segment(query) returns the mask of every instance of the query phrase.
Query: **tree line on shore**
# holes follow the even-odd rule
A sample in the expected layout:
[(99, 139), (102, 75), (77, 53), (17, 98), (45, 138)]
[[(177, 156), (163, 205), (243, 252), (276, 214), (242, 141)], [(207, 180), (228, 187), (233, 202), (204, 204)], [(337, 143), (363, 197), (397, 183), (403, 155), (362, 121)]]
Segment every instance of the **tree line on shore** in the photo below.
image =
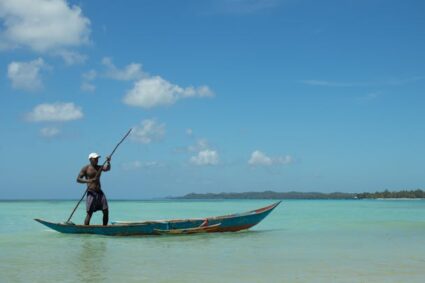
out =
[(293, 191), (289, 192), (276, 192), (272, 191), (254, 192), (230, 193), (191, 193), (181, 197), (177, 197), (177, 199), (398, 199), (402, 198), (417, 199), (425, 198), (425, 193), (422, 189), (412, 190), (390, 191), (386, 190), (381, 192), (376, 192), (372, 193), (368, 192), (360, 193), (353, 193), (335, 192), (331, 193), (309, 192), (297, 192)]
[(393, 199), (402, 198), (413, 198), (411, 199), (420, 198), (425, 198), (425, 192), (420, 189), (416, 189), (418, 190), (409, 190), (395, 191), (393, 192), (386, 190), (382, 192), (369, 193), (365, 192), (365, 193), (356, 194), (358, 199), (368, 199), (373, 198), (371, 199), (384, 198), (382, 199), (389, 198), (395, 198)]

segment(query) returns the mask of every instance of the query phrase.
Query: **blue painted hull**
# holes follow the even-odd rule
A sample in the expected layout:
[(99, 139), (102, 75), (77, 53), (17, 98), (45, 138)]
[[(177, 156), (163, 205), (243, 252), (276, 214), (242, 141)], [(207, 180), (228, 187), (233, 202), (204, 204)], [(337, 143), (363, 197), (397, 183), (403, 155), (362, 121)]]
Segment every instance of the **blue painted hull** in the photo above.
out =
[(233, 232), (248, 229), (262, 221), (272, 210), (280, 204), (280, 201), (271, 205), (255, 210), (243, 213), (215, 217), (211, 217), (200, 219), (180, 219), (164, 221), (123, 222), (117, 222), (107, 226), (97, 225), (80, 225), (60, 223), (54, 223), (38, 219), (34, 219), (38, 222), (54, 230), (62, 233), (79, 234), (93, 234), (113, 236), (155, 235), (164, 234), (157, 231), (171, 231), (189, 229), (189, 231), (202, 231), (210, 233), (215, 232)]

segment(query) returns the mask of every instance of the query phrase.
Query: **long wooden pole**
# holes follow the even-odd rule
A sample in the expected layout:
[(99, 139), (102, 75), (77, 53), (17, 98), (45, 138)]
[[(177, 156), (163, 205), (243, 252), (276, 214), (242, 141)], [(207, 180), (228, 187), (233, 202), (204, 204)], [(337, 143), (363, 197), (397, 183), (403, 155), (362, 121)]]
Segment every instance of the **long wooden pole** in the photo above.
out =
[[(87, 192), (88, 188), (87, 188), (79, 201), (73, 210), (71, 214), (66, 222), (67, 223), (70, 221), (73, 215), (81, 202), (84, 198)], [(130, 133), (131, 133), (132, 129), (130, 129), (121, 140), (115, 147), (112, 152), (109, 156), (111, 158), (120, 144), (125, 140)], [(96, 174), (95, 179), (99, 178), (104, 166), (107, 164), (105, 163), (109, 160), (105, 160), (105, 161), (100, 168), (100, 169)]]

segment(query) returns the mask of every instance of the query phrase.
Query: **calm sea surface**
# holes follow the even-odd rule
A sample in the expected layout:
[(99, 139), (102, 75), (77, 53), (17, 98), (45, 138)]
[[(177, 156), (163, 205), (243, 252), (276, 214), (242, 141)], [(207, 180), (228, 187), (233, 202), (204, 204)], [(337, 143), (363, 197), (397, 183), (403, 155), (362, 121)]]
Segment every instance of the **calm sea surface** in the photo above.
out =
[[(186, 236), (113, 237), (90, 235), (67, 235), (51, 231), (32, 219), (36, 217), (57, 222), (65, 222), (77, 201), (46, 201), (0, 202), (0, 282), (318, 282), (425, 282), (425, 201), (402, 200), (396, 201), (384, 200), (290, 200), (285, 201), (257, 226), (246, 232), (192, 235)], [(252, 210), (274, 202), (265, 200), (245, 201), (110, 201), (111, 220), (130, 220), (180, 218), (213, 216)], [(81, 205), (73, 218), (74, 223), (83, 223), (85, 205)], [(101, 224), (101, 211), (93, 217), (92, 223)]]

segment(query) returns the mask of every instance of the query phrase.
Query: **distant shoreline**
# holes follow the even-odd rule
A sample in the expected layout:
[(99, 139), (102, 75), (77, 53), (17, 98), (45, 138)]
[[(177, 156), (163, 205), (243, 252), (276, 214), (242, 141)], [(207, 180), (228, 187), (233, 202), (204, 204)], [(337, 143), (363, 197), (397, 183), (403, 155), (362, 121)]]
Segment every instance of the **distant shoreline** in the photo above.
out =
[(376, 200), (387, 200), (392, 201), (396, 200), (399, 201), (403, 201), (407, 200), (405, 201), (416, 200), (424, 200), (425, 198), (376, 198)]
[(406, 190), (390, 192), (391, 191), (386, 190), (382, 192), (368, 193), (369, 192), (361, 193), (351, 193), (335, 192), (331, 193), (311, 192), (297, 192), (293, 191), (289, 192), (276, 192), (272, 191), (256, 192), (226, 193), (207, 193), (203, 194), (195, 193), (191, 193), (181, 197), (175, 197), (172, 199), (196, 199), (200, 200), (207, 199), (211, 200), (218, 199), (309, 199), (313, 200), (328, 199), (338, 200), (361, 199), (376, 199), (399, 200), (405, 200), (414, 199), (416, 200), (425, 199), (425, 192), (420, 189), (415, 190)]
[[(425, 192), (419, 188), (415, 190), (409, 190), (395, 191), (391, 192), (387, 190), (380, 192), (371, 193), (367, 192), (361, 193), (353, 193), (335, 192), (331, 193), (311, 192), (297, 192), (293, 191), (287, 192), (276, 192), (272, 191), (254, 192), (226, 193), (190, 193), (183, 196), (173, 197), (170, 196), (162, 198), (130, 199), (110, 199), (110, 201), (161, 201), (184, 200), (259, 200), (263, 199), (276, 200), (289, 199), (322, 200), (359, 200), (364, 199), (387, 200), (421, 200), (425, 199)], [(18, 201), (22, 202), (29, 201), (78, 201), (78, 199), (44, 199), (41, 198), (37, 199), (0, 199), (0, 202), (11, 202)]]

